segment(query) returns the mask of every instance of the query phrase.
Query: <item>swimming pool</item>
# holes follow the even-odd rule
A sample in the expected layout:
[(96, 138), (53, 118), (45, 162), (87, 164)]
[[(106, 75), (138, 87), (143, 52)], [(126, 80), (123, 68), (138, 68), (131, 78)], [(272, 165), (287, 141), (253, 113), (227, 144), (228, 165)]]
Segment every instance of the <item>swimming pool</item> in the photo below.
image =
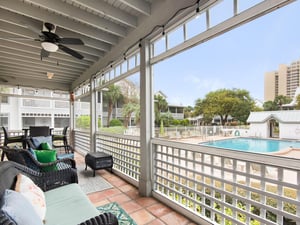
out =
[(232, 150), (235, 150), (248, 152), (265, 153), (269, 153), (276, 152), (280, 150), (286, 149), (290, 147), (296, 148), (300, 148), (300, 142), (294, 141), (276, 140), (268, 139), (246, 138), (231, 138), (233, 139), (228, 139), (212, 141), (200, 143), (199, 144), (203, 146), (207, 146)]

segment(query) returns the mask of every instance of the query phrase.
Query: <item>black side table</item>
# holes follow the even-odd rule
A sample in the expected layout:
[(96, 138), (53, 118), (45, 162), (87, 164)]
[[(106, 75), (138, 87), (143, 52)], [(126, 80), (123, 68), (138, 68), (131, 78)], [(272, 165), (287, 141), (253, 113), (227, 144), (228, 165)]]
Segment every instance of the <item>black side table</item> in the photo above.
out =
[(87, 170), (87, 166), (89, 166), (92, 170), (93, 168), (93, 176), (95, 176), (95, 170), (104, 169), (110, 169), (111, 172), (112, 170), (113, 164), (113, 160), (112, 156), (106, 153), (102, 152), (94, 152), (92, 153), (88, 153), (85, 157), (85, 163), (86, 165), (85, 170)]

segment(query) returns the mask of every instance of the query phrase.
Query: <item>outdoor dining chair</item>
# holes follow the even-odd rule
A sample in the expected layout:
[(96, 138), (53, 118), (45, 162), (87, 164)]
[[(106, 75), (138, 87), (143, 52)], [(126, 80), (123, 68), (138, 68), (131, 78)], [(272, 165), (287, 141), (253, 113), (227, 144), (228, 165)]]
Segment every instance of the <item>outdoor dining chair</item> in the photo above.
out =
[[(2, 127), (4, 135), (4, 146), (8, 146), (8, 144), (15, 143), (22, 143), (23, 148), (26, 148), (26, 141), (24, 137), (24, 135), (10, 136), (7, 130), (3, 125)], [(1, 161), (3, 161), (4, 157), (4, 152), (2, 151), (1, 157)]]

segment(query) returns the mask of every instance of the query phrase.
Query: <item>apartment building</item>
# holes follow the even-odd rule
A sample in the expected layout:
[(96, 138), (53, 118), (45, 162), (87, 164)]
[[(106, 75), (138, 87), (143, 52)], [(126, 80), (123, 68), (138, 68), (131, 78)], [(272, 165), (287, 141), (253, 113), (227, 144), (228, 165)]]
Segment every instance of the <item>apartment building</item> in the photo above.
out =
[(264, 101), (273, 101), (276, 96), (281, 95), (287, 96), (291, 98), (293, 98), (293, 97), (298, 86), (300, 86), (300, 60), (293, 62), (289, 65), (281, 64), (278, 69), (277, 71), (267, 72), (265, 73), (264, 80)]

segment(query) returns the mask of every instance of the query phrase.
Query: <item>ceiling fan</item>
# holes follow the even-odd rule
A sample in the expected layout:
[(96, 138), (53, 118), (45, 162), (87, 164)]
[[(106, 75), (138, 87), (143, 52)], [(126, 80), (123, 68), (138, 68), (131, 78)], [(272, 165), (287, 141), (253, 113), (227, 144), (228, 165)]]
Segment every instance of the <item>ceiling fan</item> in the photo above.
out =
[(81, 39), (77, 38), (62, 38), (58, 36), (58, 35), (54, 33), (56, 28), (53, 24), (46, 22), (44, 25), (45, 29), (42, 30), (40, 36), (39, 34), (39, 39), (35, 39), (41, 42), (42, 49), (41, 50), (41, 58), (49, 56), (50, 52), (55, 52), (59, 49), (74, 57), (79, 59), (83, 59), (84, 58), (81, 54), (70, 48), (64, 45), (65, 44), (78, 45), (84, 45), (84, 44)]

